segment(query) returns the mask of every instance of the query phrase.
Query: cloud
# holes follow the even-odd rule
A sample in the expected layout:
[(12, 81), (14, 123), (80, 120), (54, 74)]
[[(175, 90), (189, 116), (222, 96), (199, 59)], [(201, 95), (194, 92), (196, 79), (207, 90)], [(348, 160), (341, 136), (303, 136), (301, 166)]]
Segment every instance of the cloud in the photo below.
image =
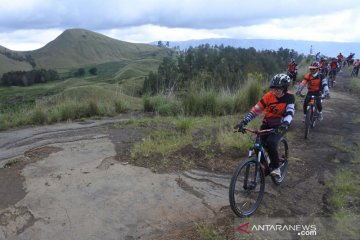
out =
[(0, 14), (0, 25), (3, 30), (20, 29), (69, 28), (79, 27), (94, 30), (147, 25), (148, 24), (174, 28), (185, 28), (206, 29), (227, 28), (237, 26), (246, 26), (264, 23), (273, 18), (281, 19), (296, 16), (309, 16), (320, 13), (326, 14), (341, 10), (353, 5), (356, 1), (345, 0), (331, 3), (323, 0), (314, 1), (306, 0), (301, 1), (287, 0), (268, 1), (258, 0), (247, 1), (239, 0), (227, 0), (217, 1), (199, 0), (195, 1), (191, 0), (176, 1), (172, 0), (125, 0), (121, 1), (115, 0), (100, 1), (88, 0), (53, 0), (43, 1), (37, 0), (9, 1), (0, 0), (1, 7)]
[(45, 30), (19, 30), (9, 33), (0, 33), (0, 45), (1, 45), (12, 50), (32, 50), (40, 48), (60, 35), (62, 31), (58, 29), (49, 29)]
[(360, 32), (354, 27), (360, 24), (360, 7), (357, 1), (353, 0), (336, 1), (331, 3), (327, 0), (270, 0), (266, 1), (260, 0), (245, 1), (241, 0), (184, 0), (180, 1), (170, 0), (108, 0), (104, 1), (86, 0), (20, 0), (16, 1), (0, 0), (0, 45), (16, 50), (28, 50), (41, 47), (58, 36), (63, 31), (70, 28), (82, 28), (98, 32), (117, 39), (132, 42), (149, 42), (161, 40), (176, 41), (209, 38), (239, 38), (282, 39), (332, 41), (360, 41)]

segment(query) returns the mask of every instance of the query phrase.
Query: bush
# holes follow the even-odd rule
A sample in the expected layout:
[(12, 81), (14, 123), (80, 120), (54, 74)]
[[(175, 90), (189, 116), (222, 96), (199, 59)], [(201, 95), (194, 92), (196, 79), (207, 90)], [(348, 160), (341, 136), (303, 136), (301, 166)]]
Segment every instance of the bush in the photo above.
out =
[(197, 116), (208, 115), (217, 115), (217, 99), (216, 94), (212, 91), (208, 91), (206, 92), (204, 91), (199, 94), (193, 93), (191, 93), (187, 94), (183, 99), (183, 104), (184, 114), (187, 115)]
[(47, 121), (47, 116), (42, 109), (38, 108), (32, 113), (31, 118), (31, 122), (35, 124), (45, 124)]
[(127, 109), (125, 105), (122, 101), (118, 100), (114, 100), (115, 112), (117, 113), (121, 113), (126, 112)]
[(150, 97), (145, 97), (143, 101), (143, 107), (145, 112), (155, 112), (160, 115), (165, 116), (175, 116), (180, 113), (182, 112), (180, 104), (174, 97), (165, 96), (161, 95), (156, 95), (158, 96)]
[(99, 108), (97, 104), (98, 103), (93, 102), (95, 101), (90, 101), (88, 107), (88, 117), (93, 116), (99, 115)]
[(259, 101), (263, 94), (263, 87), (260, 82), (261, 81), (251, 80), (251, 79), (246, 82), (245, 86), (236, 93), (235, 106), (235, 111), (238, 112), (244, 112), (249, 111), (251, 107), (252, 107)]

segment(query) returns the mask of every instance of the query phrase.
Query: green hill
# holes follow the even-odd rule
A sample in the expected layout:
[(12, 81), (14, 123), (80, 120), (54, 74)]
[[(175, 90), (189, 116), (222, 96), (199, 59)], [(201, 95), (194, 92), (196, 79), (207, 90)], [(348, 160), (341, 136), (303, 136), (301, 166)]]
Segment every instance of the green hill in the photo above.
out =
[[(19, 70), (31, 70), (31, 65), (25, 59), (26, 55), (30, 56), (36, 62), (36, 68), (55, 69), (73, 69), (81, 67), (125, 60), (129, 62), (142, 59), (154, 59), (159, 60), (173, 52), (171, 49), (163, 48), (146, 44), (132, 43), (122, 41), (114, 39), (98, 33), (83, 29), (70, 29), (65, 31), (54, 40), (43, 47), (39, 49), (31, 51), (12, 51), (0, 46), (0, 74), (10, 71)], [(24, 58), (20, 62), (19, 58)]]

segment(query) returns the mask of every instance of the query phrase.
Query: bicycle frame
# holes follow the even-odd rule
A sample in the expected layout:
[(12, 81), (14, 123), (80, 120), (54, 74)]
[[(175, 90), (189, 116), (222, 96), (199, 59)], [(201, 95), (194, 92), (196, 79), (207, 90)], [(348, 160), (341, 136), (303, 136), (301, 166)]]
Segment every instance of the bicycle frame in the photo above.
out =
[(328, 87), (330, 88), (334, 86), (335, 77), (336, 77), (334, 70), (330, 69), (328, 81)]
[(274, 129), (257, 130), (247, 129), (246, 128), (243, 130), (251, 132), (256, 134), (256, 139), (253, 146), (249, 149), (248, 156), (248, 157), (252, 157), (255, 152), (257, 162), (259, 162), (265, 174), (265, 176), (270, 174), (270, 159), (265, 150), (262, 144), (261, 145), (260, 135), (275, 133), (277, 131)]
[(322, 101), (323, 97), (322, 95), (320, 96), (311, 95), (310, 97), (310, 101), (309, 101), (307, 106), (307, 110), (311, 109), (312, 114), (311, 119), (311, 123), (312, 123), (317, 120), (318, 117), (317, 112), (318, 114), (317, 101), (323, 102)]
[(305, 139), (307, 139), (310, 131), (310, 128), (314, 128), (318, 119), (318, 112), (317, 105), (317, 101), (323, 101), (321, 100), (325, 97), (321, 96), (323, 95), (319, 96), (312, 95), (311, 94), (310, 99), (307, 105), (305, 124)]

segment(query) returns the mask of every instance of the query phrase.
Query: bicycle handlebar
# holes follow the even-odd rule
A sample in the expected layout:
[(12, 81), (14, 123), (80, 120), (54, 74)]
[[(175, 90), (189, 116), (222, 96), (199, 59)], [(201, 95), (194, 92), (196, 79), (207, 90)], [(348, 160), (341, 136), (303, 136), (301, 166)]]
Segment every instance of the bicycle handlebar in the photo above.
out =
[[(325, 95), (323, 94), (322, 94), (319, 96), (311, 95), (314, 96), (315, 98), (326, 99)], [(303, 98), (306, 97), (306, 94), (304, 94), (300, 93), (299, 96)]]
[(259, 130), (247, 128), (243, 128), (242, 130), (244, 131), (239, 131), (239, 129), (233, 131), (236, 132), (241, 132), (245, 133), (246, 131), (249, 132), (256, 134), (262, 135), (274, 133), (279, 133), (279, 130), (275, 128)]

